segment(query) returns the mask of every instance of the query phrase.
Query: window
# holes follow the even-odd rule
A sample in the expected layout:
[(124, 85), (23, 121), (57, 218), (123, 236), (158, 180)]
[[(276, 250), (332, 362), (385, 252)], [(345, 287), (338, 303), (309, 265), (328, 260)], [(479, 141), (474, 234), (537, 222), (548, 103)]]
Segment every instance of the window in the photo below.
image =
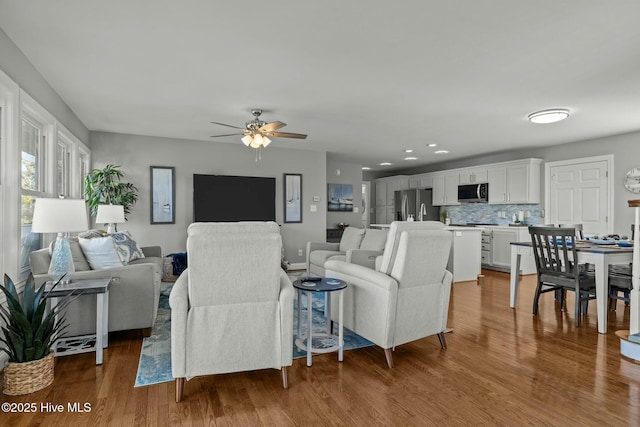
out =
[(73, 144), (64, 137), (60, 131), (59, 133), (58, 140), (56, 146), (56, 189), (55, 194), (59, 196), (61, 195), (66, 197), (70, 197), (70, 178), (71, 156), (71, 152), (73, 148)]
[(33, 209), (36, 197), (44, 197), (44, 148), (45, 138), (43, 125), (25, 115), (22, 120), (21, 127), (21, 207), (20, 211), (21, 243), (20, 270), (22, 279), (27, 275), (30, 269), (29, 253), (41, 247), (41, 235), (31, 232)]
[(90, 171), (90, 156), (89, 152), (85, 150), (81, 145), (78, 151), (79, 171), (78, 169), (79, 175), (79, 195), (84, 198), (85, 193), (84, 192), (84, 181), (86, 177)]

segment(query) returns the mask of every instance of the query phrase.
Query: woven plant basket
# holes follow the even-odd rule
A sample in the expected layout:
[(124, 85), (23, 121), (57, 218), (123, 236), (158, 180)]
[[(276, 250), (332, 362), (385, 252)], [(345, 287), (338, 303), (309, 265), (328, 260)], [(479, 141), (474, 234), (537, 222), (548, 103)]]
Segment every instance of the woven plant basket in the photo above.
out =
[(49, 355), (41, 359), (29, 362), (19, 363), (14, 363), (10, 362), (4, 370), (4, 386), (3, 393), (7, 395), (22, 395), (31, 393), (42, 389), (52, 384), (54, 379), (54, 354), (52, 351)]

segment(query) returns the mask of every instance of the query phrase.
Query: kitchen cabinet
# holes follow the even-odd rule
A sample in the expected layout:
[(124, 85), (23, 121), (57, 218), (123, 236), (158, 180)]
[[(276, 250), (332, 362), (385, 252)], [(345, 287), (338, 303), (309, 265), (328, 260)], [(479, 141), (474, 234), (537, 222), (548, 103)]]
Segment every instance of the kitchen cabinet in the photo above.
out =
[(460, 185), (480, 183), (488, 183), (488, 169), (465, 169), (460, 171), (459, 176), (459, 183)]
[(392, 177), (387, 183), (387, 205), (393, 207), (395, 203), (395, 191), (404, 190), (409, 189), (409, 181), (408, 177), (398, 176), (400, 177)]
[(390, 177), (380, 178), (375, 181), (376, 206), (375, 207), (375, 222), (379, 224), (388, 224), (394, 220), (394, 207), (395, 191), (404, 190), (409, 189), (409, 177), (405, 176), (392, 176)]
[(492, 204), (540, 203), (540, 175), (541, 159), (529, 159), (528, 160), (508, 163), (493, 167), (488, 170), (489, 196), (489, 203)]
[[(481, 260), (483, 268), (509, 272), (511, 265), (511, 242), (517, 242), (530, 241), (530, 236), (527, 227), (489, 226), (483, 226), (481, 249)], [(521, 268), (522, 274), (536, 274), (535, 262), (532, 252), (527, 255), (523, 256), (521, 260)]]
[(432, 204), (436, 206), (459, 205), (458, 198), (459, 172), (449, 172), (447, 173), (439, 173), (433, 175), (433, 197)]
[(447, 268), (453, 275), (453, 282), (470, 281), (477, 280), (478, 276), (481, 272), (481, 229), (469, 227), (446, 227), (445, 229), (451, 232), (453, 237), (451, 251)]
[(433, 174), (421, 174), (419, 175), (409, 176), (409, 189), (424, 189), (433, 187)]
[(376, 189), (375, 191), (376, 195), (376, 201), (375, 206), (387, 206), (387, 181), (385, 180), (379, 179), (375, 181)]

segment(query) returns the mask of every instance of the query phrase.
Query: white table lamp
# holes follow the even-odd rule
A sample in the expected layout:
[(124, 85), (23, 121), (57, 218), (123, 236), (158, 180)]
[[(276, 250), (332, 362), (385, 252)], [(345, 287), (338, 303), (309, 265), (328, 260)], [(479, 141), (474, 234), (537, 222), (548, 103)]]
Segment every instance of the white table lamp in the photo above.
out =
[(121, 205), (98, 205), (96, 217), (96, 223), (108, 224), (107, 233), (112, 234), (117, 231), (116, 223), (125, 223), (124, 207)]
[(32, 224), (32, 233), (58, 233), (51, 259), (49, 274), (55, 282), (64, 277), (63, 283), (68, 283), (75, 270), (68, 237), (68, 232), (76, 232), (88, 230), (88, 217), (85, 201), (81, 199), (68, 199), (40, 198), (35, 200)]

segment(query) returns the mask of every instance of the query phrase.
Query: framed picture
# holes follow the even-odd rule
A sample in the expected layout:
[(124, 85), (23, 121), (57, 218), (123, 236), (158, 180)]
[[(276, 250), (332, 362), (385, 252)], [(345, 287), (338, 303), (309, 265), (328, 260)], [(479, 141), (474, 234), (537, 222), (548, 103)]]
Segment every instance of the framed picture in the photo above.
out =
[(151, 224), (175, 224), (175, 184), (174, 167), (152, 166), (150, 168), (151, 214)]
[(284, 174), (284, 223), (302, 223), (302, 174)]
[(353, 184), (328, 184), (328, 211), (353, 212)]

